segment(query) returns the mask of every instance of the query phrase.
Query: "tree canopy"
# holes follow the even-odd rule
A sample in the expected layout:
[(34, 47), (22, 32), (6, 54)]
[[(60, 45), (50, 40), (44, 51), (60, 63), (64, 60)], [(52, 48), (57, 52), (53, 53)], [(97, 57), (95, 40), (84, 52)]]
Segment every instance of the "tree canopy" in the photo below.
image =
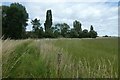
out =
[(2, 25), (3, 36), (6, 38), (9, 38), (7, 37), (15, 39), (23, 38), (24, 34), (25, 34), (25, 30), (27, 25), (27, 23), (26, 23), (28, 19), (28, 14), (24, 6), (22, 6), (22, 4), (17, 3), (13, 3), (9, 6), (3, 6), (2, 13), (3, 17), (2, 15), (3, 20), (2, 23), (3, 27)]

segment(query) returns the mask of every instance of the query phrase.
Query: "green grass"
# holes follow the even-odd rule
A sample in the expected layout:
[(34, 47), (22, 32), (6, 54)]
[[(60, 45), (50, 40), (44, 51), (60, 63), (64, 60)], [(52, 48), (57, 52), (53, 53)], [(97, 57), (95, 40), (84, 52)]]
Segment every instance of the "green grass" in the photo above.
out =
[[(6, 42), (3, 41), (3, 51), (2, 55), (4, 59), (3, 60), (3, 68), (2, 72), (3, 74), (2, 76), (6, 78), (10, 77), (13, 78), (59, 78), (117, 78), (118, 76), (118, 64), (117, 66), (118, 58), (117, 60), (118, 52), (118, 43), (117, 38), (100, 38), (98, 39), (63, 39), (47, 40), (43, 39), (39, 40), (22, 40), (14, 41), (6, 40)], [(11, 47), (7, 47), (6, 45), (8, 45), (11, 44)], [(4, 50), (5, 46), (7, 48), (9, 48)], [(15, 46), (14, 43), (17, 43)]]
[(118, 54), (117, 55), (118, 51), (118, 43), (117, 39), (113, 39), (115, 38), (111, 39), (94, 39), (86, 40), (88, 39), (80, 40), (82, 39), (74, 40), (57, 40), (55, 43), (55, 45), (62, 48), (69, 53), (77, 57), (77, 59), (80, 57), (92, 57), (90, 58), (97, 57), (95, 58), (102, 57), (107, 57), (113, 59), (113, 56), (117, 56)]

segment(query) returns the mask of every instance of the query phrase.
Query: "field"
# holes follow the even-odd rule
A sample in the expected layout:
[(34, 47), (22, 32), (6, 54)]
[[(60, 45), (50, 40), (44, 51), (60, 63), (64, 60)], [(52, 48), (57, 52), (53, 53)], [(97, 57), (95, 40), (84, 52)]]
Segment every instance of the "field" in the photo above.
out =
[(98, 38), (96, 39), (36, 39), (16, 40), (12, 40), (8, 39), (6, 40), (2, 40), (2, 77), (5, 78), (117, 78), (118, 76), (118, 43), (117, 38)]

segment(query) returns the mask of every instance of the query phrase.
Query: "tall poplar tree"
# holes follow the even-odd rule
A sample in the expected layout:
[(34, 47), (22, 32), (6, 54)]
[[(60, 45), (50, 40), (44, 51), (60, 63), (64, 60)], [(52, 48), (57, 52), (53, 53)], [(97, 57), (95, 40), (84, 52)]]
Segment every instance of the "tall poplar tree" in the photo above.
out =
[(44, 24), (45, 30), (46, 31), (50, 29), (52, 25), (52, 11), (51, 10), (47, 10), (46, 16), (46, 20)]

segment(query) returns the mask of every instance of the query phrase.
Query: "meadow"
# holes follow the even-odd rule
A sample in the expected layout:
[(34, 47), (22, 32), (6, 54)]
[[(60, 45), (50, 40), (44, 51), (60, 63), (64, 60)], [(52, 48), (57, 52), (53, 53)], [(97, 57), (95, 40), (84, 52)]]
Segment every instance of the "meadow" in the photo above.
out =
[(4, 40), (1, 40), (2, 48), (1, 53), (2, 51), (2, 57), (1, 56), (0, 58), (2, 58), (2, 76), (4, 78), (117, 78), (118, 76), (118, 39), (116, 38), (109, 38), (83, 39), (79, 39), (75, 38), (71, 39), (70, 38), (66, 39), (62, 38), (60, 39), (36, 39), (16, 40), (12, 40), (8, 39)]

